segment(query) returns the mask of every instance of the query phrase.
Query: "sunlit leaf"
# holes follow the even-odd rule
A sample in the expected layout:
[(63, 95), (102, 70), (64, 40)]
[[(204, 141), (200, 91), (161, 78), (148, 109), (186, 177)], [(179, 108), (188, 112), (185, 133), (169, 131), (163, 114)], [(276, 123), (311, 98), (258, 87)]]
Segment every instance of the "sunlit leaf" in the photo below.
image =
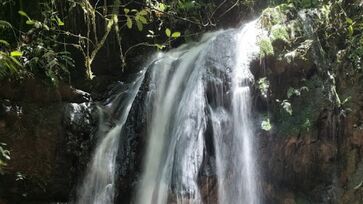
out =
[(349, 24), (352, 24), (353, 22), (354, 21), (350, 18), (346, 18), (346, 22)]
[(41, 28), (42, 27), (42, 23), (41, 23), (37, 21), (36, 20), (34, 26), (37, 28)]
[(57, 22), (58, 26), (64, 26), (64, 22), (58, 17), (56, 17)]
[(157, 44), (155, 44), (156, 47), (161, 50), (165, 48), (165, 45)]
[(148, 14), (149, 13), (145, 10), (141, 10), (138, 14), (144, 16)]
[(166, 5), (162, 3), (159, 3), (158, 6), (158, 10), (162, 11), (163, 13), (165, 11), (166, 7)]
[(139, 16), (139, 22), (140, 20), (143, 24), (147, 24), (148, 23), (146, 18), (142, 16)]
[(261, 124), (261, 129), (265, 130), (266, 131), (270, 131), (272, 128), (270, 121), (270, 120), (268, 117), (267, 119), (263, 120)]
[(127, 17), (127, 21), (126, 24), (129, 29), (133, 28), (132, 27), (132, 23), (133, 25), (132, 20), (130, 17)]
[(130, 11), (128, 8), (124, 8), (124, 13), (127, 15)]
[(292, 115), (292, 111), (293, 112), (291, 104), (286, 100), (284, 100), (281, 104), (282, 108), (290, 115)]
[(19, 10), (18, 13), (22, 16), (29, 18), (29, 17), (26, 12), (25, 12), (21, 10)]
[(20, 51), (12, 51), (10, 54), (10, 56), (14, 57), (18, 57), (22, 56), (23, 53)]
[(165, 31), (165, 32), (168, 38), (169, 37), (171, 36), (171, 31), (168, 27)]
[(46, 30), (50, 30), (48, 26), (45, 24), (43, 24), (43, 28)]
[(354, 29), (352, 25), (348, 26), (348, 35), (351, 36), (353, 35), (354, 31)]
[(258, 87), (262, 96), (265, 98), (267, 98), (270, 85), (270, 84), (267, 78), (265, 77), (261, 78), (258, 81)]
[(173, 38), (177, 38), (181, 36), (181, 33), (179, 32), (174, 32), (172, 35)]
[(29, 19), (29, 20), (26, 21), (26, 24), (29, 25), (34, 25), (36, 23), (34, 21)]

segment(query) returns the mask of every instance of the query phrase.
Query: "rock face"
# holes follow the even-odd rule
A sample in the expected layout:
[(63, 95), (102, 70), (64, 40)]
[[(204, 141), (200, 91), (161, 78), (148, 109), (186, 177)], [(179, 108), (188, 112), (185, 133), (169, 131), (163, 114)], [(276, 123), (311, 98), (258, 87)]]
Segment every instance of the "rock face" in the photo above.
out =
[(91, 115), (92, 109), (85, 102), (90, 100), (89, 94), (66, 86), (55, 88), (40, 84), (35, 81), (27, 81), (19, 85), (2, 82), (1, 98), (3, 98), (0, 103), (0, 132), (1, 142), (7, 143), (5, 147), (10, 151), (10, 159), (4, 169), (4, 174), (0, 176), (0, 197), (2, 203), (45, 203), (57, 201), (62, 202), (69, 201), (70, 195), (87, 162), (90, 149), (92, 140), (92, 129), (97, 128), (95, 121)]
[[(268, 132), (260, 130), (256, 136), (260, 142), (259, 152), (261, 169), (264, 178), (262, 186), (266, 203), (362, 203), (362, 161), (362, 134), (361, 127), (363, 90), (360, 84), (353, 80), (340, 76), (336, 76), (337, 84), (328, 84), (321, 73), (317, 70), (313, 55), (304, 61), (299, 60), (292, 63), (285, 62), (272, 57), (265, 58), (263, 63), (254, 63), (252, 67), (256, 79), (267, 77), (270, 83), (268, 98), (262, 96), (258, 89), (255, 94), (256, 102), (256, 112), (262, 115), (269, 113), (273, 129)], [(350, 102), (339, 107), (331, 100), (329, 92), (331, 88), (336, 89), (342, 99), (350, 97)], [(287, 114), (282, 102), (287, 99), (292, 108), (292, 114)], [(261, 123), (261, 118), (256, 120), (257, 125)], [(294, 91), (299, 90), (297, 95)]]

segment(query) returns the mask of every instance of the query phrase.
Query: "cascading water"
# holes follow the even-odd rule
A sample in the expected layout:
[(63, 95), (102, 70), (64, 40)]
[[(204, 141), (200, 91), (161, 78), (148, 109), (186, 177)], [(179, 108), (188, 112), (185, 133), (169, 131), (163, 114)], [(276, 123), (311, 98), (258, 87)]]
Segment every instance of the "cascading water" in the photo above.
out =
[[(240, 29), (228, 30), (206, 34), (199, 43), (188, 44), (165, 53), (159, 53), (152, 63), (148, 68), (146, 82), (149, 89), (145, 95), (145, 99), (152, 110), (146, 118), (146, 129), (147, 144), (144, 160), (143, 173), (139, 181), (133, 203), (141, 204), (192, 203), (208, 203), (207, 195), (201, 190), (200, 177), (209, 169), (216, 178), (218, 187), (218, 203), (223, 204), (256, 204), (260, 203), (258, 185), (258, 172), (252, 123), (250, 87), (253, 77), (249, 69), (250, 64), (258, 52), (257, 39), (262, 32), (258, 27), (258, 21), (253, 21)], [(78, 203), (92, 203), (109, 204), (114, 203), (115, 184), (116, 158), (121, 130), (129, 114), (130, 107), (136, 95), (141, 83), (141, 79), (135, 83), (134, 88), (124, 102), (121, 115), (117, 126), (110, 131), (100, 142), (97, 147), (89, 171), (79, 195)]]
[[(253, 130), (251, 119), (250, 90), (249, 86), (253, 77), (249, 70), (250, 63), (259, 51), (257, 44), (257, 37), (260, 31), (257, 27), (257, 20), (248, 24), (238, 31), (231, 30), (207, 35), (200, 43), (191, 47), (185, 46), (163, 55), (153, 67), (155, 87), (154, 111), (149, 132), (149, 144), (146, 156), (144, 173), (137, 197), (137, 204), (162, 204), (170, 202), (183, 203), (203, 203), (198, 184), (198, 176), (201, 170), (204, 157), (205, 137), (209, 115), (211, 116), (214, 139), (218, 186), (219, 203), (242, 203), (255, 204), (260, 202), (258, 196), (256, 160), (254, 149)], [(212, 76), (213, 74), (218, 75), (218, 72), (224, 73), (226, 78), (230, 82), (224, 82), (222, 76)], [(214, 88), (211, 95), (208, 87)]]
[[(246, 25), (237, 35), (236, 59), (235, 66), (232, 72), (232, 114), (220, 107), (211, 111), (213, 124), (216, 155), (217, 176), (218, 180), (219, 203), (245, 203), (254, 204), (259, 203), (257, 184), (256, 152), (254, 152), (254, 142), (253, 127), (251, 123), (251, 111), (250, 84), (253, 77), (249, 70), (250, 62), (259, 51), (256, 35), (259, 31), (256, 26), (256, 21)], [(233, 121), (228, 128), (232, 128), (232, 131), (225, 134), (227, 131), (221, 124), (231, 120)]]
[[(144, 78), (144, 70), (140, 74), (140, 75), (130, 87), (124, 92), (119, 93), (112, 101), (107, 104), (108, 108), (115, 109), (121, 113), (118, 119), (116, 126), (111, 129), (104, 137), (100, 139), (99, 143), (96, 148), (86, 176), (83, 184), (78, 193), (77, 203), (82, 204), (110, 204), (114, 202), (115, 188), (116, 155), (117, 156), (119, 141), (121, 132), (129, 113), (133, 101)], [(103, 132), (104, 127), (103, 119), (102, 108), (99, 108), (101, 121), (99, 129), (99, 133)], [(114, 103), (118, 103), (115, 106)]]

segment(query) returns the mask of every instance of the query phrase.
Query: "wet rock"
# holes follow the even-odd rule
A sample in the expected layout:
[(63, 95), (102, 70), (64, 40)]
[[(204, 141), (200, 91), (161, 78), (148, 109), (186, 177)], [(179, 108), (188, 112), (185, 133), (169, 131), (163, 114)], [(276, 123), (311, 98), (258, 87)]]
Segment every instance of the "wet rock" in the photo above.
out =
[(72, 163), (73, 163), (72, 167), (70, 170), (74, 176), (73, 181), (80, 182), (86, 169), (87, 164), (90, 160), (91, 153), (95, 146), (97, 140), (96, 136), (98, 125), (98, 111), (94, 103), (88, 103), (79, 104), (73, 103), (65, 105), (63, 111), (62, 125), (63, 129), (63, 133), (66, 141), (65, 150), (73, 159)]
[[(0, 136), (1, 142), (7, 143), (6, 147), (10, 152), (10, 159), (4, 169), (5, 174), (0, 175), (0, 197), (7, 203), (45, 203), (65, 201), (69, 201), (72, 190), (76, 186), (77, 178), (81, 175), (79, 166), (88, 162), (88, 157), (83, 160), (74, 154), (73, 150), (78, 148), (78, 146), (92, 146), (88, 144), (91, 137), (92, 127), (96, 127), (92, 118), (87, 113), (93, 109), (89, 106), (78, 104), (70, 104), (62, 103), (58, 95), (60, 88), (55, 92), (40, 88), (36, 86), (27, 87), (21, 86), (8, 91), (14, 93), (14, 95), (6, 95), (14, 100), (4, 99), (0, 100)], [(69, 94), (67, 100), (80, 101), (85, 101), (90, 100), (89, 94), (67, 87), (73, 94)], [(39, 88), (39, 93), (33, 90), (25, 95), (22, 91)], [(77, 110), (81, 111), (83, 115), (79, 112), (74, 114)], [(82, 143), (82, 139), (88, 142)], [(79, 108), (69, 108), (70, 106)]]
[(48, 106), (40, 106), (28, 103), (22, 104), (15, 104), (9, 101), (5, 105), (5, 111), (1, 115), (1, 119), (5, 124), (1, 129), (1, 138), (2, 142), (6, 143), (11, 155), (11, 159), (7, 162), (8, 164), (5, 168), (5, 174), (0, 176), (0, 197), (12, 203), (20, 203), (26, 200), (40, 200), (44, 201), (51, 200), (67, 200), (69, 195), (69, 191), (72, 187), (72, 182), (69, 171), (63, 171), (70, 168), (70, 164), (67, 156), (63, 150), (66, 144), (65, 139), (61, 133), (61, 128), (62, 104), (52, 104)]

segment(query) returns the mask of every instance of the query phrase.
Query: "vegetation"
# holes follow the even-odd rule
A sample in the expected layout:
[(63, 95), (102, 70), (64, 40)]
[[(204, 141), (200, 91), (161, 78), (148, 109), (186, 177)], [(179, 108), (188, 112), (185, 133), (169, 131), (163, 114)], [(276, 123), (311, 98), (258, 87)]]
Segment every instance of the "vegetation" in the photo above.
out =
[(4, 143), (0, 143), (0, 174), (4, 173), (3, 172), (3, 169), (6, 165), (6, 161), (10, 159), (10, 151), (6, 149), (6, 144)]
[[(102, 1), (82, 0), (78, 1), (72, 0), (37, 0), (28, 4), (21, 0), (5, 0), (0, 5), (0, 29), (1, 63), (0, 75), (2, 79), (9, 77), (19, 79), (26, 77), (39, 77), (56, 85), (61, 80), (69, 80), (69, 71), (75, 67), (70, 52), (75, 48), (82, 56), (83, 64), (88, 80), (93, 78), (92, 66), (99, 53), (109, 40), (115, 36), (119, 49), (122, 68), (126, 67), (127, 57), (133, 49), (143, 46), (163, 49), (173, 46), (174, 41), (187, 41), (205, 31), (214, 28), (219, 17), (220, 9), (228, 5), (227, 10), (222, 12), (223, 16), (235, 7), (243, 5), (250, 5), (251, 1), (241, 1), (229, 6), (227, 0), (218, 5), (213, 2), (207, 1), (175, 0), (166, 2), (153, 0), (131, 1)], [(140, 36), (142, 40), (136, 40), (133, 45), (123, 40), (132, 35)], [(183, 32), (176, 30), (183, 27)], [(17, 17), (14, 13), (18, 13)]]
[[(304, 108), (310, 107), (310, 101), (306, 104), (299, 104), (296, 98), (302, 95), (305, 97), (312, 91), (312, 97), (319, 98), (329, 104), (332, 110), (338, 110), (344, 115), (349, 108), (344, 107), (349, 98), (342, 100), (337, 90), (337, 82), (351, 78), (352, 85), (358, 85), (362, 83), (361, 61), (363, 44), (362, 27), (363, 23), (363, 19), (359, 13), (363, 10), (362, 4), (357, 1), (352, 1), (338, 0), (330, 1), (316, 0), (312, 1), (308, 0), (294, 1), (287, 0), (283, 1), (271, 1), (272, 7), (265, 9), (262, 14), (261, 22), (268, 32), (267, 37), (260, 40), (260, 55), (262, 59), (267, 56), (272, 55), (283, 64), (290, 64), (292, 66), (303, 61), (309, 61), (313, 63), (317, 66), (318, 78), (321, 82), (319, 86), (308, 88), (309, 79), (296, 79), (297, 81), (291, 83), (284, 96), (273, 95), (271, 91), (263, 91), (268, 93), (271, 100), (276, 102), (279, 107), (287, 113), (285, 116), (277, 114), (276, 118), (283, 116), (283, 123), (291, 123), (288, 129), (292, 129), (292, 127), (301, 127), (301, 130), (306, 129), (318, 118), (316, 116), (312, 118), (300, 111), (302, 108), (307, 113), (312, 112)], [(321, 98), (313, 94), (317, 88), (324, 97)], [(272, 78), (271, 73), (266, 73), (265, 84)], [(294, 106), (300, 106), (298, 112), (294, 114)], [(307, 116), (298, 120), (300, 124), (296, 124), (296, 117)], [(314, 105), (319, 107), (318, 103)]]

